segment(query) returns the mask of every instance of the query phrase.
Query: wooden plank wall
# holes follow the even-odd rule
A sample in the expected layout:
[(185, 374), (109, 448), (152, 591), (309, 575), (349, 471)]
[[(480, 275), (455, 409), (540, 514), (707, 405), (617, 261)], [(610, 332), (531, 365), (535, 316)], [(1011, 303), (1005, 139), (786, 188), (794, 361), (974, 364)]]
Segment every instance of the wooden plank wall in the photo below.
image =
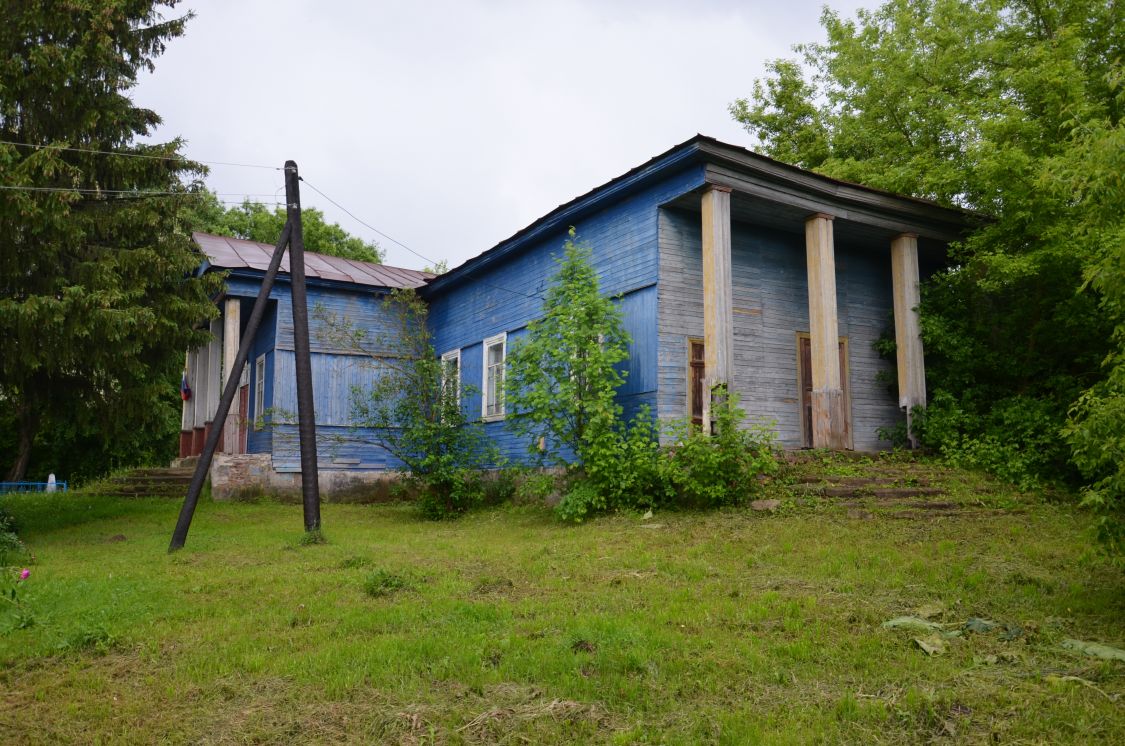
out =
[[(732, 259), (735, 366), (734, 385), (751, 420), (773, 421), (781, 443), (789, 448), (801, 446), (796, 348), (796, 332), (808, 332), (807, 277), (803, 232), (785, 233), (736, 222), (732, 227)], [(889, 248), (862, 249), (836, 244), (839, 335), (850, 337), (850, 380), (852, 421), (856, 449), (873, 450), (890, 446), (876, 437), (876, 428), (895, 424), (900, 416), (892, 396), (875, 377), (877, 372), (891, 367), (874, 352), (873, 342), (890, 323), (892, 305)], [(687, 417), (688, 338), (703, 336), (703, 321), (701, 224), (699, 214), (676, 209), (660, 210), (659, 361), (658, 411), (662, 419)]]
[[(319, 307), (367, 331), (364, 348), (376, 354), (386, 351), (388, 345), (379, 343), (397, 332), (397, 320), (383, 305), (384, 294), (375, 291), (309, 283), (307, 290), (310, 312), (310, 340), (314, 403), (317, 427), (318, 462), (321, 469), (376, 469), (397, 468), (402, 465), (381, 447), (368, 429), (353, 429), (353, 389), (368, 390), (378, 375), (378, 361), (332, 338), (327, 320), (315, 310)], [(279, 420), (295, 423), (297, 406), (292, 311), (288, 283), (274, 288), (278, 298), (274, 352), (267, 362), (271, 369), (267, 377), (267, 406), (276, 410)], [(299, 471), (300, 461), (295, 424), (279, 424), (269, 429), (274, 466), (278, 471)]]
[[(271, 300), (268, 305), (252, 347), (249, 359), (247, 363), (249, 388), (247, 444), (247, 453), (266, 453), (272, 451), (272, 428), (255, 429), (254, 416), (256, 400), (257, 360), (260, 355), (265, 355), (266, 376), (263, 409), (269, 409), (273, 400), (275, 360), (276, 353), (274, 352), (276, 333), (277, 311), (277, 302)], [(249, 310), (243, 315), (248, 316)], [(293, 407), (295, 412), (295, 397)]]
[[(628, 359), (621, 367), (627, 379), (618, 396), (628, 418), (645, 404), (655, 412), (657, 387), (656, 286), (658, 270), (657, 225), (658, 205), (698, 185), (702, 176), (696, 168), (660, 182), (576, 222), (577, 237), (590, 243), (603, 294), (624, 296), (619, 301), (626, 329), (632, 338)], [(463, 381), (481, 388), (482, 340), (507, 331), (510, 346), (517, 343), (527, 324), (541, 314), (542, 296), (555, 272), (555, 257), (560, 256), (566, 239), (566, 226), (539, 238), (496, 266), (482, 269), (469, 280), (431, 299), (430, 322), (439, 354), (460, 348)], [(527, 443), (513, 437), (502, 422), (486, 423), (486, 429), (505, 457), (518, 463), (527, 461)], [(480, 417), (480, 392), (465, 398), (469, 416)]]

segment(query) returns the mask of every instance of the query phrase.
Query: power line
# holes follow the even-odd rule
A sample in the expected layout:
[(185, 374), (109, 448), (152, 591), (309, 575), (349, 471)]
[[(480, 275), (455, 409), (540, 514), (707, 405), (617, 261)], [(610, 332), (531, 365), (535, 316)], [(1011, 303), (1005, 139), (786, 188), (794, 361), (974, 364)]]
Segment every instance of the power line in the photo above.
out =
[(435, 265), (438, 263), (414, 250), (401, 242), (362, 220), (302, 177), (300, 180), (331, 203), (358, 222), (384, 238), (398, 245), (409, 252), (429, 263)]
[[(439, 263), (423, 255), (401, 242), (362, 220), (349, 210), (334, 200), (302, 177), (299, 179), (317, 193), (362, 225), (434, 266)], [(484, 285), (527, 298), (543, 300), (541, 294), (531, 294), (483, 281), (479, 281)]]
[[(13, 191), (52, 192), (90, 194), (114, 194), (144, 196), (204, 196), (209, 192), (201, 191), (142, 190), (106, 189), (83, 187), (42, 187), (26, 185), (0, 185), (0, 189)], [(210, 193), (217, 197), (241, 197), (248, 198), (270, 197), (276, 199), (277, 195), (268, 193)]]
[(281, 167), (233, 162), (212, 161), (193, 159), (182, 156), (162, 156), (138, 153), (132, 153), (56, 145), (42, 145), (4, 140), (0, 140), (0, 144), (36, 149), (47, 149), (135, 158), (170, 161), (187, 162), (193, 162), (210, 165), (264, 169), (280, 171)]

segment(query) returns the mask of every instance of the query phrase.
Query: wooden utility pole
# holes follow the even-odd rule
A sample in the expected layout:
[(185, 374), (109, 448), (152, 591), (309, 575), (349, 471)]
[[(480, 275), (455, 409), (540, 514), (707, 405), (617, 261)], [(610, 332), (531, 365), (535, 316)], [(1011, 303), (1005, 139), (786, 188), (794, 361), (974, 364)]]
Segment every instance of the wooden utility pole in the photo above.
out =
[[(321, 526), (315, 427), (304, 259), (304, 252), (297, 166), (291, 159), (285, 165), (287, 220), (275, 248), (234, 359), (229, 368), (229, 372), (214, 421), (225, 423), (238, 389), (241, 376), (263, 316), (286, 249), (290, 255), (290, 273), (298, 404), (298, 425), (302, 470), (302, 484), (305, 531), (319, 530)], [(169, 553), (184, 547), (201, 490), (208, 474), (218, 442), (224, 428), (215, 426), (208, 435), (198, 461), (169, 546)]]
[(321, 524), (314, 403), (312, 381), (307, 302), (305, 282), (304, 254), (298, 172), (296, 163), (290, 159), (285, 165), (286, 207), (290, 229), (290, 259), (291, 293), (296, 373), (296, 386), (304, 519), (305, 531), (318, 531)]
[[(225, 423), (232, 403), (238, 391), (240, 377), (265, 310), (281, 261), (290, 238), (290, 225), (286, 223), (275, 249), (251, 313), (235, 359), (230, 366), (230, 370), (214, 420)], [(176, 551), (184, 546), (202, 487), (207, 477), (216, 447), (223, 428), (213, 427), (198, 458), (197, 464), (169, 546), (169, 552)]]

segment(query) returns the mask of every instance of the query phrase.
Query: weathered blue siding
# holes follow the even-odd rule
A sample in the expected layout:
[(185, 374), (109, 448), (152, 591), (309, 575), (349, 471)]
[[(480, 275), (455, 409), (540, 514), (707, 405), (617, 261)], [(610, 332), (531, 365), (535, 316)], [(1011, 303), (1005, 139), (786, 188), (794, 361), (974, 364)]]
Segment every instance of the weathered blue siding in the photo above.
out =
[[(317, 426), (317, 457), (319, 470), (381, 470), (402, 468), (402, 464), (378, 444), (377, 437), (373, 430), (333, 426)], [(273, 465), (278, 472), (300, 472), (299, 443), (295, 423), (274, 426), (274, 442)]]
[[(376, 469), (401, 468), (401, 463), (386, 451), (370, 429), (358, 428), (353, 413), (353, 391), (366, 392), (377, 379), (380, 354), (385, 353), (397, 334), (399, 322), (395, 314), (384, 306), (385, 293), (370, 289), (309, 282), (308, 291), (311, 359), (314, 406), (317, 428), (318, 463), (322, 469)], [(299, 449), (295, 427), (297, 407), (292, 307), (288, 283), (279, 283), (271, 294), (278, 297), (272, 397), (276, 423), (273, 427), (272, 451), (274, 467), (280, 471), (299, 471)], [(345, 324), (365, 332), (357, 346), (333, 333), (343, 329)]]
[[(732, 276), (734, 316), (735, 387), (751, 420), (772, 421), (782, 444), (792, 448), (801, 446), (800, 397), (797, 367), (797, 332), (808, 332), (808, 286), (803, 233), (788, 233), (736, 222), (732, 226)], [(899, 417), (895, 401), (875, 375), (891, 367), (873, 351), (874, 340), (890, 323), (892, 306), (890, 269), (887, 255), (848, 245), (836, 245), (839, 336), (848, 337), (849, 388), (854, 446), (865, 451), (889, 446), (875, 435), (877, 428), (893, 425)], [(659, 412), (662, 419), (687, 417), (688, 338), (703, 337), (702, 249), (699, 213), (669, 209), (660, 211), (661, 280), (659, 294)]]
[[(658, 206), (701, 184), (700, 170), (691, 169), (660, 182), (576, 222), (575, 228), (580, 240), (589, 243), (602, 292), (619, 298), (625, 328), (631, 338), (628, 360), (621, 367), (626, 379), (618, 398), (630, 418), (642, 404), (656, 410), (657, 329), (656, 324), (657, 284), (659, 277)], [(438, 354), (461, 348), (463, 380), (480, 389), (482, 378), (482, 340), (507, 331), (510, 345), (518, 338), (517, 331), (542, 314), (542, 296), (556, 270), (556, 257), (561, 256), (568, 226), (561, 227), (535, 239), (503, 261), (476, 271), (463, 283), (434, 293), (430, 301), (430, 324)], [(524, 460), (528, 444), (513, 437), (501, 421), (486, 424), (487, 431), (507, 459)], [(480, 417), (480, 392), (465, 401), (470, 415)]]
[(259, 356), (265, 355), (265, 365), (264, 398), (263, 409), (266, 419), (270, 419), (275, 382), (276, 355), (274, 351), (276, 336), (277, 302), (272, 300), (267, 304), (267, 309), (255, 338), (247, 364), (249, 387), (247, 446), (247, 453), (269, 453), (272, 449), (272, 430), (268, 427), (257, 428), (259, 423), (255, 421), (257, 368)]

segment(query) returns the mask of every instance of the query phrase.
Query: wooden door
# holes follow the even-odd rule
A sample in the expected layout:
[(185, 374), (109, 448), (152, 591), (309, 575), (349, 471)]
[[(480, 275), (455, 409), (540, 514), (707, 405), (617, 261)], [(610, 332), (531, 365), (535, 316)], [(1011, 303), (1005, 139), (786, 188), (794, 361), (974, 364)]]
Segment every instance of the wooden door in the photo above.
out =
[(703, 424), (704, 398), (704, 377), (705, 373), (704, 344), (702, 340), (689, 340), (689, 405), (692, 424), (697, 427), (702, 428)]
[[(813, 445), (812, 420), (812, 399), (811, 340), (807, 334), (800, 334), (798, 338), (798, 372), (799, 376), (802, 446), (810, 449)], [(848, 382), (847, 338), (841, 338), (839, 342), (839, 360), (844, 416), (844, 428), (845, 442), (848, 448), (852, 447), (850, 402)]]

